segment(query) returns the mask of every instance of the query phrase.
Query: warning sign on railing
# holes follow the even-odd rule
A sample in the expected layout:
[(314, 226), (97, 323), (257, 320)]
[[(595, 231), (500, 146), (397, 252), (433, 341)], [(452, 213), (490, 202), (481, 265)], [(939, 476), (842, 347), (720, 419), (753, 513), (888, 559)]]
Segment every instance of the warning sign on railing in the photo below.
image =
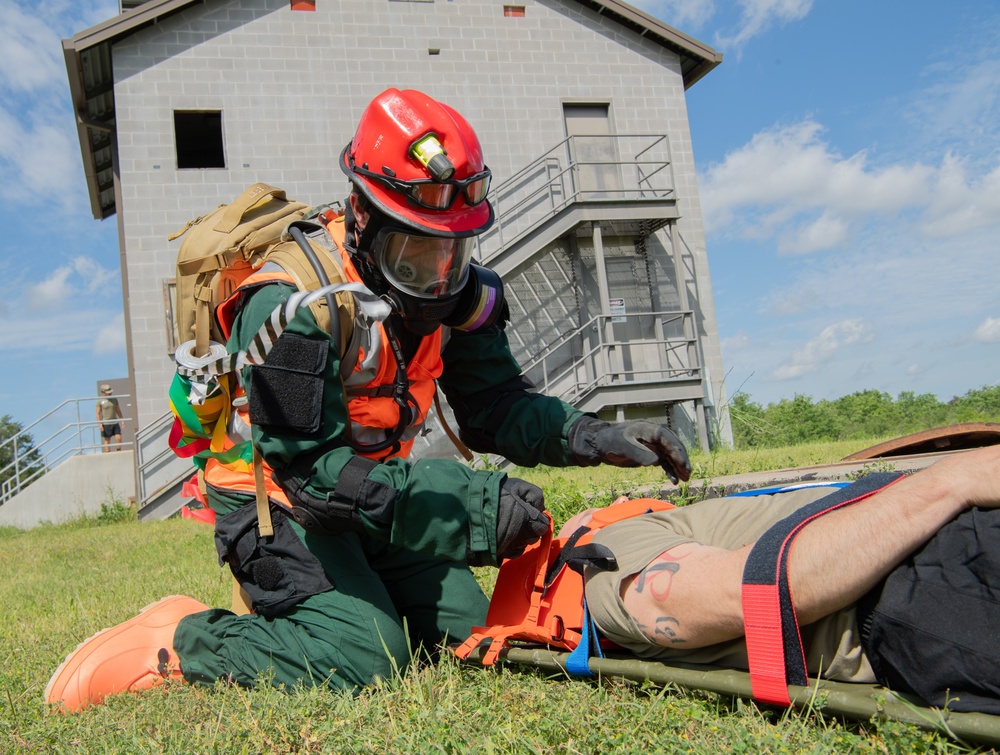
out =
[(627, 322), (625, 301), (624, 298), (609, 298), (609, 313), (611, 316), (611, 323)]

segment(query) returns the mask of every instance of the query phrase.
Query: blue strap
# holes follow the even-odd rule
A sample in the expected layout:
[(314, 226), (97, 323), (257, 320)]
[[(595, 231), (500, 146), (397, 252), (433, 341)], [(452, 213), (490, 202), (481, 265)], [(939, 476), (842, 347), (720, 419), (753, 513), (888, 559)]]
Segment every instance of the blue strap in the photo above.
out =
[(840, 482), (835, 480), (830, 482), (804, 483), (800, 484), (748, 490), (730, 494), (726, 497), (752, 497), (762, 495), (767, 495), (784, 492), (788, 492), (805, 488), (818, 487), (833, 487), (842, 488), (852, 484), (848, 481)]
[(566, 659), (566, 668), (569, 673), (575, 676), (586, 677), (594, 677), (593, 673), (589, 667), (589, 659), (592, 655), (591, 650), (592, 645), (595, 651), (593, 654), (600, 658), (604, 658), (596, 628), (590, 616), (586, 600), (584, 598), (583, 607), (583, 626), (581, 632), (581, 641)]

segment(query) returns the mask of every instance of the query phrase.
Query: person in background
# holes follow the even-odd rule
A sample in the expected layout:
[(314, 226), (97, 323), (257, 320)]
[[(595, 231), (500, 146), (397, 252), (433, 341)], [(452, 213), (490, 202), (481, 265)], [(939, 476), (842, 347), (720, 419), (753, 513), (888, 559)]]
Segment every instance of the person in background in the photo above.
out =
[(120, 421), (123, 417), (117, 398), (112, 397), (112, 387), (108, 384), (101, 384), (100, 389), (101, 396), (96, 403), (96, 418), (100, 425), (102, 452), (106, 453), (111, 451), (111, 439), (114, 438), (116, 452), (121, 450), (121, 426)]

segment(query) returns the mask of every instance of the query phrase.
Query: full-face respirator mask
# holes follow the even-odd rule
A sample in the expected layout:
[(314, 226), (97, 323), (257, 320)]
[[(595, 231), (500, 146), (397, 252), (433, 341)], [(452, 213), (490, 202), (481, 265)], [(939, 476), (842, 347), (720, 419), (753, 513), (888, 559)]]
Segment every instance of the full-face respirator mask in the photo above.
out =
[(350, 243), (355, 238), (356, 222), (349, 207), (346, 215), (347, 247), (362, 278), (371, 289), (389, 302), (408, 330), (422, 336), (428, 335), (441, 325), (465, 332), (473, 332), (506, 322), (509, 317), (501, 280), (495, 272), (471, 261), (473, 238), (451, 238), (421, 235), (402, 227), (386, 226), (376, 209), (370, 209), (367, 224), (360, 234), (357, 247)]

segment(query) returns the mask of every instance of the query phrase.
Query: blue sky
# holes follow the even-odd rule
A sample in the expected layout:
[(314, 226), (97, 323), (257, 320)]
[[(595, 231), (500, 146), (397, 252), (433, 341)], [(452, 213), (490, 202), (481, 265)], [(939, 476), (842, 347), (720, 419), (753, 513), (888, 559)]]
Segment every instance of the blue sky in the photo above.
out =
[[(821, 400), (872, 387), (896, 396), (902, 391), (937, 394), (942, 400), (1000, 380), (1000, 6), (990, 0), (724, 0), (641, 0), (636, 6), (725, 53), (725, 61), (687, 93), (728, 391), (744, 390), (764, 405), (800, 393)], [(126, 375), (116, 219), (98, 222), (90, 214), (59, 40), (118, 13), (116, 0), (3, 0), (0, 7), (0, 351), (5, 357), (0, 385), (0, 412), (28, 424), (67, 398), (92, 396), (98, 381)]]

